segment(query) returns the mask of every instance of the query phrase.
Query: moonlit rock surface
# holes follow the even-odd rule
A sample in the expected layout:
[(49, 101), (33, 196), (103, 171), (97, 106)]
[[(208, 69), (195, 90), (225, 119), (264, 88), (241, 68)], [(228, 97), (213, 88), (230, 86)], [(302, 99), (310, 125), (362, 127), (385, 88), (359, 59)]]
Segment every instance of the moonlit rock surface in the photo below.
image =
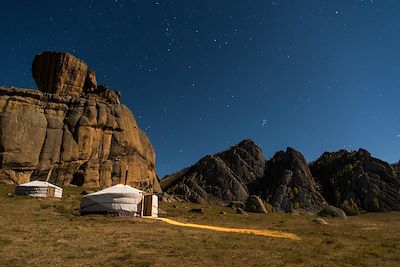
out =
[[(97, 84), (94, 71), (87, 72), (87, 64), (66, 53), (45, 52), (35, 58), (33, 65), (33, 74), (40, 90), (25, 89), (10, 87), (0, 87), (0, 182), (11, 184), (20, 184), (35, 180), (44, 180), (61, 185), (72, 184), (91, 187), (107, 187), (115, 184), (126, 183), (140, 189), (153, 189), (157, 192), (161, 191), (155, 170), (155, 153), (148, 137), (138, 126), (133, 114), (126, 105), (119, 104), (119, 94), (104, 87), (94, 88)], [(84, 87), (85, 81), (92, 89)]]

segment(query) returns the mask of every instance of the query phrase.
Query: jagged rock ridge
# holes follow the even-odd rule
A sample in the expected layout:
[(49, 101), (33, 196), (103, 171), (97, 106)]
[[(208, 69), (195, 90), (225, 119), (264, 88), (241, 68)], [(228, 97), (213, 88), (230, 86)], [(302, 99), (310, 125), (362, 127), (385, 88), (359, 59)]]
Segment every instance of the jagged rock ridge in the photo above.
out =
[(73, 184), (95, 187), (103, 187), (123, 182), (141, 188), (153, 188), (157, 191), (161, 191), (155, 171), (155, 153), (147, 136), (138, 126), (132, 112), (124, 105), (120, 104), (120, 93), (109, 90), (104, 86), (97, 86), (95, 71), (87, 69), (86, 63), (67, 53), (47, 52), (36, 56), (32, 68), (33, 75), (41, 91), (37, 90), (8, 87), (0, 87), (0, 181), (4, 183), (21, 183), (36, 179), (45, 180), (62, 185)]
[(400, 210), (400, 178), (398, 172), (398, 165), (392, 166), (385, 162), (372, 157), (367, 151), (361, 149), (357, 152), (342, 151), (331, 153), (326, 153), (309, 166), (301, 153), (292, 148), (277, 152), (270, 160), (266, 161), (260, 148), (250, 140), (246, 140), (221, 153), (204, 157), (194, 165), (179, 172), (165, 177), (160, 181), (163, 190), (182, 199), (194, 202), (217, 202), (226, 204), (236, 202), (241, 203), (246, 201), (250, 195), (260, 196), (268, 209), (287, 212), (297, 210), (309, 213), (345, 217), (342, 209), (349, 215), (356, 214), (362, 210), (371, 211), (381, 211)]

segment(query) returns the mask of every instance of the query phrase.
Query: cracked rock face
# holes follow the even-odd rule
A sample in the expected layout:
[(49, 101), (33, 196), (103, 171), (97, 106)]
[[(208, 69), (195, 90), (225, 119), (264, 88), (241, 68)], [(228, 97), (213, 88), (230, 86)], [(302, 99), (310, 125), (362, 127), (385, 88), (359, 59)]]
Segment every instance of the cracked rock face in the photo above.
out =
[(125, 182), (127, 165), (128, 169), (127, 183), (140, 188), (153, 187), (156, 191), (160, 190), (154, 167), (155, 161), (155, 154), (147, 135), (138, 127), (132, 112), (124, 105), (113, 103), (104, 98), (74, 98), (45, 93), (36, 90), (0, 87), (0, 181), (10, 184), (15, 183), (19, 184), (37, 179), (44, 180), (63, 185), (71, 184), (82, 185), (90, 187), (103, 187)]
[(302, 209), (316, 214), (326, 205), (326, 201), (320, 193), (318, 186), (314, 180), (304, 156), (299, 152), (292, 148), (288, 147), (286, 151), (279, 151), (267, 162), (265, 170), (265, 175), (250, 186), (256, 193), (260, 195), (278, 211), (290, 212), (296, 209)]
[(119, 93), (109, 90), (105, 87), (98, 89), (94, 71), (88, 70), (85, 63), (68, 54), (51, 52), (47, 52), (36, 56), (33, 65), (33, 76), (41, 90), (24, 89), (11, 87), (0, 87), (0, 182), (11, 184), (18, 184), (38, 179), (62, 185), (72, 184), (90, 187), (107, 187), (122, 182), (143, 189), (153, 188), (157, 192), (161, 191), (155, 171), (155, 153), (147, 136), (138, 126), (132, 112), (119, 102)]
[(263, 175), (266, 161), (260, 148), (252, 140), (245, 140), (240, 143), (223, 152), (207, 156), (198, 161), (196, 164), (177, 173), (165, 177), (160, 181), (163, 190), (184, 200), (201, 203), (206, 202), (226, 204), (232, 201), (246, 201), (249, 195), (249, 191), (247, 185)]

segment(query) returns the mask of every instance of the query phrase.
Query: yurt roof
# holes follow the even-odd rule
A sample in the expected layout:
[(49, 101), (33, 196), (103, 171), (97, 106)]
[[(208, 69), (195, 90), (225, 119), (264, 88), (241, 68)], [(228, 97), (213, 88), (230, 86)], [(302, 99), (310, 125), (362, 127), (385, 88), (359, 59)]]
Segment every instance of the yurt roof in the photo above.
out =
[(28, 182), (28, 183), (21, 184), (18, 186), (25, 187), (47, 187), (52, 186), (50, 187), (55, 187), (62, 190), (62, 188), (48, 182), (35, 180), (35, 181)]
[(135, 194), (139, 193), (143, 193), (144, 191), (134, 188), (128, 185), (118, 184), (113, 186), (96, 192), (89, 194), (85, 195), (84, 197), (97, 195), (108, 194), (116, 194), (120, 193), (122, 194), (131, 193)]

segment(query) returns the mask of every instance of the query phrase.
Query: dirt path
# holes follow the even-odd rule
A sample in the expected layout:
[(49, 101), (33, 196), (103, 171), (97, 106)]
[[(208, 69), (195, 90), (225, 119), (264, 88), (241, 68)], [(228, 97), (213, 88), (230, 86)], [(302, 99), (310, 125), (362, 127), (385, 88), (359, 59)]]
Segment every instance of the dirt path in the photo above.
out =
[(270, 237), (280, 238), (284, 238), (294, 240), (301, 240), (301, 238), (295, 234), (291, 233), (284, 232), (278, 231), (263, 230), (257, 229), (248, 229), (234, 228), (230, 228), (214, 226), (197, 224), (187, 223), (182, 223), (171, 219), (165, 218), (151, 218), (154, 219), (159, 220), (166, 223), (173, 225), (184, 227), (196, 228), (217, 231), (221, 232), (238, 233), (247, 234), (251, 234)]

